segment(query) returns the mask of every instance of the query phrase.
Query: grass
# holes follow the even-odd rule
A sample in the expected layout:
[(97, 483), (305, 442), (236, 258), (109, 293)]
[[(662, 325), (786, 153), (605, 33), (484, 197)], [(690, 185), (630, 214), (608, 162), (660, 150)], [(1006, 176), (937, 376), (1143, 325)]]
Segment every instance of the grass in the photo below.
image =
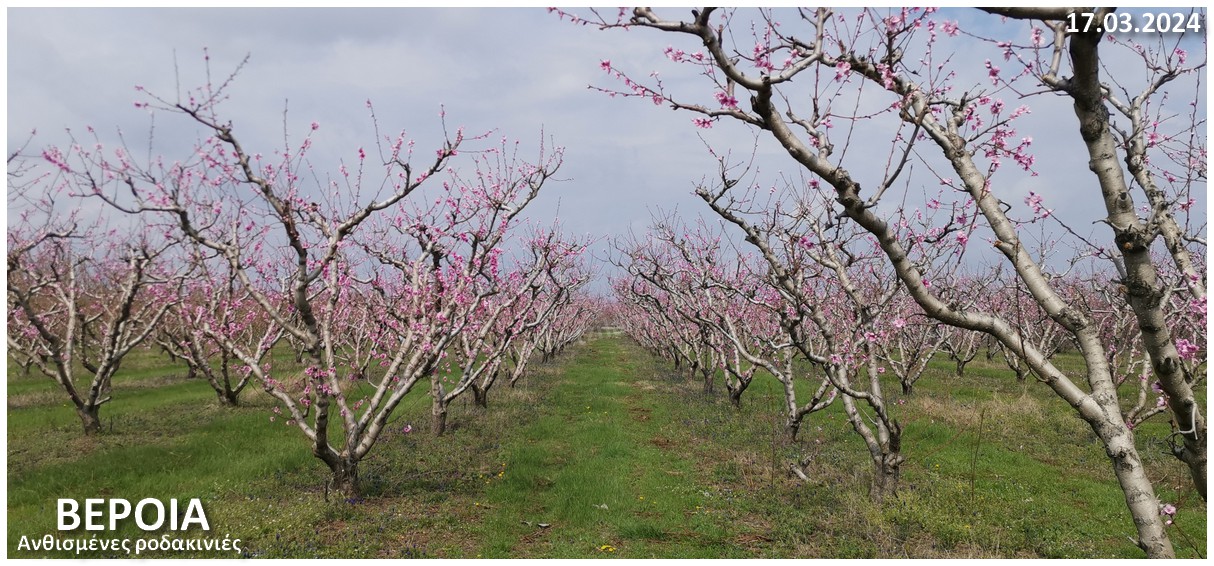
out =
[[(879, 507), (867, 499), (868, 457), (838, 406), (809, 417), (796, 444), (785, 440), (778, 411), (780, 392), (773, 379), (756, 378), (739, 411), (730, 407), (723, 393), (704, 395), (698, 380), (685, 379), (620, 337), (600, 337), (530, 374), (514, 389), (494, 387), (487, 412), (460, 400), (452, 408), (450, 434), (436, 438), (425, 432), (429, 406), (424, 390), (417, 390), (402, 404), (391, 428), (360, 468), (366, 498), (352, 502), (325, 502), (322, 487), (327, 471), (310, 453), (298, 430), (270, 420), (271, 400), (250, 386), (239, 408), (221, 408), (205, 382), (180, 379), (184, 372), (147, 352), (129, 360), (114, 387), (114, 402), (103, 407), (104, 435), (83, 438), (77, 418), (46, 379), (9, 375), (8, 446), (9, 557), (77, 556), (17, 549), (20, 538), (56, 534), (55, 501), (59, 497), (201, 498), (212, 530), (182, 537), (239, 537), (244, 557), (548, 558), (885, 557), (1139, 557), (1130, 520), (1105, 455), (1084, 423), (1039, 383), (1017, 383), (999, 363), (979, 359), (958, 379), (947, 362), (934, 363), (896, 414), (905, 427), (903, 487), (900, 497)], [(1205, 555), (1206, 506), (1191, 488), (1185, 468), (1161, 450), (1169, 426), (1161, 420), (1137, 429), (1140, 450), (1161, 499), (1181, 508), (1170, 534), (1180, 557)], [(809, 483), (796, 482), (786, 471), (787, 461), (809, 453)], [(150, 537), (128, 524), (110, 537)], [(235, 553), (193, 552), (186, 556), (233, 557)], [(81, 557), (126, 556), (120, 552), (96, 552)], [(184, 554), (160, 551), (143, 557), (176, 557)], [(897, 398), (897, 384), (890, 381), (885, 392)]]

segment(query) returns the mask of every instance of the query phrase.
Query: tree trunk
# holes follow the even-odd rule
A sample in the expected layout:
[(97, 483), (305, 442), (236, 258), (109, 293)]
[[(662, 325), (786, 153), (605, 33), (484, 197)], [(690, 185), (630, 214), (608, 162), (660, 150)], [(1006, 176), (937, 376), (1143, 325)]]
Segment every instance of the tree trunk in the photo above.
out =
[(1120, 412), (1116, 406), (1105, 407), (1106, 414), (1118, 415), (1102, 423), (1093, 419), (1087, 419), (1102, 442), (1113, 465), (1113, 469), (1122, 490), (1138, 533), (1138, 544), (1146, 553), (1149, 558), (1175, 558), (1175, 553), (1159, 513), (1159, 503), (1135, 446), (1132, 433), (1120, 419)]
[(799, 432), (800, 421), (786, 421), (785, 431), (790, 442), (795, 443), (797, 439)]
[(741, 408), (740, 402), (742, 393), (744, 392), (744, 388), (740, 387), (730, 389), (729, 394), (729, 398), (732, 405), (736, 410), (740, 410)]
[(358, 462), (347, 458), (338, 457), (335, 462), (329, 464), (332, 474), (326, 489), (326, 500), (330, 493), (343, 500), (350, 501), (359, 498), (361, 494), (358, 473)]
[(1186, 436), (1184, 450), (1177, 454), (1178, 450), (1174, 447), (1173, 452), (1180, 459), (1185, 462), (1188, 466), (1196, 488), (1203, 501), (1206, 500), (1207, 492), (1207, 474), (1206, 470), (1207, 462), (1207, 447), (1204, 443), (1200, 444), (1190, 444)]
[(436, 436), (440, 436), (444, 434), (446, 429), (447, 407), (441, 401), (436, 399), (432, 405), (432, 414), (431, 427), (432, 433)]
[(487, 408), (487, 397), (488, 389), (483, 389), (475, 383), (470, 385), (471, 392), (472, 390), (475, 405), (482, 408)]
[(956, 377), (964, 377), (964, 371), (968, 361), (963, 361), (959, 359), (955, 361), (956, 365)]
[(879, 462), (874, 462), (875, 466), (870, 493), (871, 500), (876, 504), (880, 505), (888, 499), (897, 497), (900, 480), (900, 467), (902, 459), (899, 453), (891, 453), (883, 455)]
[(914, 383), (909, 380), (902, 380), (901, 385), (902, 393), (904, 397), (910, 397), (913, 393)]
[(238, 397), (239, 397), (238, 393), (228, 390), (224, 390), (222, 391), (217, 391), (217, 396), (221, 405), (225, 407), (237, 407), (239, 404)]
[(77, 413), (82, 422), (84, 434), (87, 436), (92, 436), (101, 432), (101, 422), (99, 418), (99, 406), (86, 406), (77, 409)]

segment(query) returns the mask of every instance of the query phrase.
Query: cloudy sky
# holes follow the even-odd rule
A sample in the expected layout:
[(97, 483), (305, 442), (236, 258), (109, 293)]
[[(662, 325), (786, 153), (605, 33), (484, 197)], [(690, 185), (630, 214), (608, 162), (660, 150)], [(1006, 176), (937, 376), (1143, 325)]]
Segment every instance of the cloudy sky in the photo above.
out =
[[(712, 89), (688, 67), (673, 64), (662, 55), (668, 44), (694, 52), (698, 46), (684, 38), (649, 30), (607, 31), (571, 25), (542, 9), (8, 9), (8, 142), (11, 149), (37, 128), (37, 144), (63, 143), (63, 129), (92, 126), (109, 138), (119, 129), (130, 139), (147, 139), (148, 112), (134, 107), (136, 84), (171, 98), (179, 83), (187, 88), (203, 81), (202, 48), (209, 50), (213, 74), (227, 74), (246, 54), (250, 56), (223, 108), (252, 152), (281, 144), (286, 109), (286, 129), (302, 134), (313, 120), (321, 124), (313, 157), (318, 167), (335, 169), (338, 157), (349, 157), (374, 137), (364, 102), (373, 100), (381, 126), (388, 131), (408, 130), (422, 147), (435, 147), (440, 140), (439, 108), (445, 108), (449, 126), (462, 125), (470, 132), (494, 129), (534, 150), (543, 136), (566, 148), (562, 182), (548, 186), (528, 214), (540, 220), (559, 215), (570, 231), (609, 237), (644, 228), (653, 209), (698, 214), (705, 208), (691, 193), (693, 183), (714, 172), (702, 140), (748, 154), (755, 141), (747, 129), (724, 122), (708, 131), (692, 126), (693, 115), (634, 99), (611, 98), (587, 86), (618, 87), (599, 67), (603, 59), (641, 79), (656, 70), (671, 90), (700, 101), (711, 101)], [(1021, 135), (1034, 135), (1040, 177), (1010, 172), (1001, 178), (1004, 199), (1019, 206), (1030, 189), (1047, 195), (1047, 204), (1086, 228), (1095, 219), (1093, 190), (1074, 191), (1075, 186), (1092, 183), (1068, 102), (1040, 96), (1029, 100), (1034, 113), (1023, 120)], [(985, 83), (984, 59), (1000, 57), (997, 49), (963, 37), (950, 41), (960, 89)], [(1028, 27), (971, 11), (944, 11), (938, 19), (958, 21), (965, 30), (988, 36), (1001, 34), (1028, 42)], [(794, 166), (765, 140), (758, 151), (767, 184)], [(158, 148), (177, 132), (167, 118), (157, 118)], [(863, 158), (852, 155), (849, 170), (864, 170)], [(889, 136), (879, 145), (883, 162)], [(664, 12), (681, 16), (686, 7)]]

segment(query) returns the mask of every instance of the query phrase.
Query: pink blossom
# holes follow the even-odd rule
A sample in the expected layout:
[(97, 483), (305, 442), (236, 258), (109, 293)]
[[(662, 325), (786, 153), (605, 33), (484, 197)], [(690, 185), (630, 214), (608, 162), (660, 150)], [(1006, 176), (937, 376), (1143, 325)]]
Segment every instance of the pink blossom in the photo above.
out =
[(1204, 301), (1195, 298), (1190, 301), (1189, 306), (1189, 312), (1200, 317), (1203, 321), (1206, 317), (1207, 313), (1207, 306)]
[(699, 128), (708, 129), (713, 127), (713, 120), (706, 118), (693, 118), (693, 124)]
[(1032, 208), (1035, 216), (1042, 218), (1048, 217), (1052, 213), (1052, 209), (1047, 209), (1042, 206), (1043, 200), (1041, 196), (1030, 190), (1029, 196), (1025, 198), (1025, 203)]
[(896, 84), (894, 80), (895, 76), (890, 66), (880, 62), (876, 67), (881, 76), (883, 85), (887, 90), (894, 90)]
[(320, 126), (318, 122), (314, 120), (311, 124), (311, 130), (316, 131), (314, 130), (318, 130)]
[(941, 28), (943, 32), (950, 36), (956, 36), (959, 32), (959, 28), (956, 22), (945, 21), (941, 24)]
[(1005, 61), (1010, 60), (1010, 59), (1014, 53), (1012, 49), (1012, 42), (999, 42), (997, 46), (1003, 48), (1003, 54)]
[(716, 99), (723, 107), (732, 108), (737, 108), (737, 99), (734, 97), (727, 94), (727, 93), (718, 91), (715, 95)]
[(1193, 343), (1186, 339), (1181, 338), (1176, 340), (1176, 348), (1181, 359), (1188, 360), (1193, 360), (1199, 349), (1198, 345)]
[(998, 66), (993, 65), (989, 59), (985, 61), (985, 66), (988, 70), (988, 76), (991, 80), (993, 85), (998, 83), (1000, 70)]
[(601, 68), (605, 71), (610, 71), (611, 69), (611, 64), (610, 60), (601, 60), (600, 65)]
[(1161, 505), (1160, 510), (1160, 515), (1167, 517), (1164, 524), (1169, 525), (1173, 524), (1177, 510), (1176, 506), (1170, 503)]
[(851, 67), (850, 63), (841, 59), (835, 65), (837, 70), (835, 78), (836, 81), (841, 81), (846, 79), (850, 75)]

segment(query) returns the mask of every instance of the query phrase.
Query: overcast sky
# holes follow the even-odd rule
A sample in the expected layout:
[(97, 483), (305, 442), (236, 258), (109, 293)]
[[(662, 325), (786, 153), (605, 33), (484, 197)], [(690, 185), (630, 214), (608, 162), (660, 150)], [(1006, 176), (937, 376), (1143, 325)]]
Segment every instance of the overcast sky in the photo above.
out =
[[(694, 41), (650, 30), (606, 31), (571, 25), (542, 9), (8, 9), (8, 142), (11, 149), (37, 127), (37, 144), (62, 143), (64, 127), (79, 130), (90, 124), (109, 137), (119, 128), (135, 140), (147, 137), (148, 112), (134, 107), (136, 84), (171, 97), (179, 74), (183, 87), (202, 82), (201, 50), (208, 48), (214, 73), (228, 73), (247, 54), (252, 57), (237, 80), (225, 109), (247, 147), (267, 152), (281, 142), (285, 107), (288, 129), (302, 134), (313, 120), (321, 124), (313, 157), (318, 167), (335, 169), (337, 156), (349, 157), (373, 137), (364, 102), (371, 99), (385, 131), (407, 129), (424, 149), (439, 143), (439, 106), (445, 107), (448, 123), (476, 131), (494, 129), (535, 149), (542, 135), (567, 149), (560, 183), (548, 186), (528, 215), (543, 220), (558, 214), (570, 231), (607, 237), (644, 228), (654, 208), (698, 215), (707, 208), (691, 194), (693, 183), (714, 171), (699, 134), (716, 145), (747, 153), (753, 143), (750, 131), (724, 122), (709, 131), (693, 127), (692, 115), (633, 99), (611, 98), (586, 86), (618, 87), (599, 67), (602, 59), (641, 78), (657, 69), (671, 90), (710, 101), (711, 89), (686, 66), (673, 65), (662, 54), (668, 44), (695, 51)], [(1030, 189), (1047, 194), (1047, 204), (1085, 228), (1100, 216), (1094, 190), (1074, 191), (1075, 186), (1092, 183), (1069, 102), (1037, 96), (1029, 101), (1034, 113), (1022, 123), (1023, 135), (1033, 135), (1040, 177), (1001, 172), (1001, 196), (1019, 207)], [(984, 58), (998, 57), (998, 50), (972, 40), (954, 39), (955, 65), (962, 73), (960, 88), (985, 82)], [(958, 20), (963, 29), (992, 34), (1005, 33), (1027, 42), (1027, 28), (972, 11), (944, 11), (939, 19)], [(787, 157), (765, 141), (760, 158), (770, 183), (780, 171), (794, 170)], [(157, 138), (172, 136), (173, 125), (158, 117)], [(853, 172), (864, 167), (850, 157)], [(679, 16), (686, 7), (664, 12)]]

